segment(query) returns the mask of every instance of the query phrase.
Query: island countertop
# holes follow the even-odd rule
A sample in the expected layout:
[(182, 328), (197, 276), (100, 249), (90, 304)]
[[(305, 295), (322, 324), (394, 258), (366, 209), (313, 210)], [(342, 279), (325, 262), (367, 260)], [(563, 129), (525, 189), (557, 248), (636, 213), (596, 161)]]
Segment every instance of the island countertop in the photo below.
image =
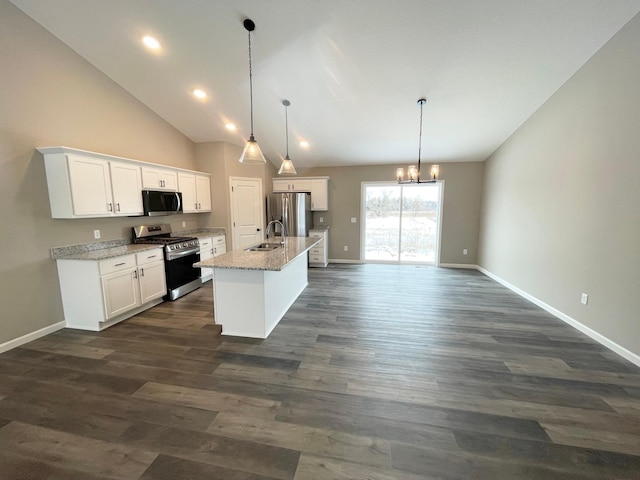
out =
[[(226, 253), (194, 264), (195, 267), (202, 268), (213, 268), (247, 270), (279, 271), (286, 267), (293, 260), (306, 252), (322, 240), (318, 238), (306, 237), (285, 237), (285, 245), (270, 251), (246, 251), (245, 248), (250, 248), (249, 246)], [(276, 243), (280, 241), (280, 237), (268, 239), (269, 243)]]

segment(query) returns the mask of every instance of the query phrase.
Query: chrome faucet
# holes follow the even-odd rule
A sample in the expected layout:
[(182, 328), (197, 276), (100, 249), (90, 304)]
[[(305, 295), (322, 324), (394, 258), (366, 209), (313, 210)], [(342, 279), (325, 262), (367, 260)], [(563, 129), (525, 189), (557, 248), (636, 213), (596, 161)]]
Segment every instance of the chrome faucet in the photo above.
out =
[[(268, 240), (272, 228), (274, 224), (280, 224), (281, 228), (281, 245), (284, 245), (285, 228), (283, 223), (281, 221), (277, 220), (273, 220), (268, 223), (268, 224), (266, 228), (266, 239)], [(275, 227), (274, 229), (274, 237), (275, 235)]]

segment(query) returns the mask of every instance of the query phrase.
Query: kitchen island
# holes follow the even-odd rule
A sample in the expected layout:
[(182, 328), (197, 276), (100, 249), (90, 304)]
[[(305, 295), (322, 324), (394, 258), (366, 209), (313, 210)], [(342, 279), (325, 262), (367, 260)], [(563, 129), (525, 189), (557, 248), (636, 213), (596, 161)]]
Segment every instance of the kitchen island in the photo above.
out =
[[(307, 252), (320, 241), (316, 238), (306, 237), (285, 237), (284, 245), (269, 251), (248, 251), (249, 246), (194, 264), (195, 268), (214, 268), (213, 286), (214, 294), (214, 314), (216, 323), (221, 325), (223, 335), (259, 338), (266, 338), (305, 288), (308, 283), (307, 273), (308, 269)], [(269, 241), (278, 244), (280, 237)]]

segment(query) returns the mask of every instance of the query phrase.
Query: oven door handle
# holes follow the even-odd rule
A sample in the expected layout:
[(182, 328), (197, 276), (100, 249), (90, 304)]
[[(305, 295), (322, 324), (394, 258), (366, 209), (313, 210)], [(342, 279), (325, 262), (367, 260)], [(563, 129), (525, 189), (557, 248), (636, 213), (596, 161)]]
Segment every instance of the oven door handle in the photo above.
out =
[(199, 252), (199, 246), (198, 248), (187, 250), (186, 251), (172, 252), (167, 254), (167, 260), (169, 261), (186, 256), (196, 254), (200, 253)]
[(175, 195), (177, 200), (177, 207), (176, 212), (180, 212), (182, 210), (181, 205), (180, 195), (176, 192), (175, 191)]

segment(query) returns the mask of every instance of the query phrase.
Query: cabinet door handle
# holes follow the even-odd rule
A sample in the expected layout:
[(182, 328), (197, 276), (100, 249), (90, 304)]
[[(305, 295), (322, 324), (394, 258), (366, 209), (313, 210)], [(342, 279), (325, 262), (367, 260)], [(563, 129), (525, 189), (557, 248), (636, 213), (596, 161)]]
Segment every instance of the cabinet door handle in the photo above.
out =
[(120, 207), (120, 203), (118, 203), (120, 202), (116, 203), (117, 210), (118, 212), (121, 211)]
[(113, 211), (113, 207), (112, 203), (108, 203), (108, 211), (112, 212)]
[(134, 270), (133, 275), (136, 280), (138, 277), (137, 270)]
[(144, 268), (141, 268), (140, 270), (140, 274), (143, 278), (144, 274)]
[(195, 203), (195, 208), (197, 211), (198, 207), (198, 203)]
[(113, 266), (119, 267), (117, 266), (122, 266), (126, 264), (126, 262), (120, 262), (122, 263), (118, 263)]

